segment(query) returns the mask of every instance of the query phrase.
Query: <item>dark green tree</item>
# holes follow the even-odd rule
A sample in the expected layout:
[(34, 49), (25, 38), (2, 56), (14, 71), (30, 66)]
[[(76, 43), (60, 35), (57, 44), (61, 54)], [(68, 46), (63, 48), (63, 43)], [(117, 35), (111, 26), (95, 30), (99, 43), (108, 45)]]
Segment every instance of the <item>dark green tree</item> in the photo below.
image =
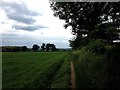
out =
[(56, 46), (53, 44), (51, 44), (51, 51), (55, 51), (56, 50)]
[(33, 51), (34, 49), (35, 53), (39, 48), (40, 47), (36, 44), (34, 44), (32, 48)]
[[(53, 2), (49, 4), (51, 4), (51, 7), (54, 12), (54, 16), (58, 16), (61, 19), (65, 20), (65, 24), (64, 27), (66, 28), (70, 26), (72, 27), (72, 34), (76, 36), (75, 39), (71, 40), (70, 41), (70, 45), (73, 47), (78, 47), (82, 44), (84, 38), (89, 44), (89, 42), (90, 40), (100, 38), (100, 39), (104, 39), (110, 41), (111, 41), (111, 36), (113, 37), (115, 35), (116, 35), (115, 37), (118, 37), (118, 34), (120, 31), (118, 29), (120, 26), (120, 2)], [(110, 30), (110, 27), (114, 27), (115, 33), (117, 29), (117, 34), (116, 34), (109, 36), (109, 32), (106, 30)], [(102, 24), (111, 23), (111, 25), (109, 25), (109, 29), (104, 29), (108, 26), (107, 25), (103, 25), (105, 26), (105, 28), (101, 28)], [(85, 38), (83, 37), (87, 36), (87, 38)], [(100, 33), (99, 35), (97, 34)], [(106, 33), (107, 31), (108, 33)], [(118, 39), (120, 38), (116, 38)]]
[(49, 51), (50, 46), (49, 42), (47, 45), (46, 43), (46, 51)]
[(41, 51), (45, 51), (45, 43), (42, 43), (41, 50)]
[(28, 50), (27, 46), (23, 46), (22, 49), (24, 52)]
[(56, 49), (55, 45), (53, 44), (47, 43), (46, 46), (46, 51), (55, 51)]

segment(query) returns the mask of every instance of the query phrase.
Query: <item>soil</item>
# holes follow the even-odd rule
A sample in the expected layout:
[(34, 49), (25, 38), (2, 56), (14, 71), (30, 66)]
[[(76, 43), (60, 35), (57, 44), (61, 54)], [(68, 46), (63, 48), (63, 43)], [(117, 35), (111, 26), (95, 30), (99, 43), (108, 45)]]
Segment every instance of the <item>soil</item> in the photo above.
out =
[(75, 90), (76, 86), (76, 78), (75, 73), (74, 66), (73, 62), (70, 62), (71, 72), (71, 78), (70, 84), (71, 86), (69, 87), (73, 89), (71, 90)]

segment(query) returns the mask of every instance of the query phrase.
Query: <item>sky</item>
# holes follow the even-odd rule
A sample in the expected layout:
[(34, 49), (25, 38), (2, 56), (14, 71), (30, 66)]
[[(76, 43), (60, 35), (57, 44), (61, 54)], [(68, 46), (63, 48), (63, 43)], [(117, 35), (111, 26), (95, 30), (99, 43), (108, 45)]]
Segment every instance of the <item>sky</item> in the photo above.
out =
[(71, 33), (71, 28), (64, 29), (63, 25), (64, 25), (65, 22), (57, 17), (55, 17), (53, 16), (53, 12), (50, 7), (49, 1), (47, 0), (0, 0), (0, 34), (1, 42), (0, 42), (2, 46), (23, 46), (32, 47), (34, 43), (35, 44), (41, 45), (43, 43), (51, 43), (55, 44), (57, 48), (69, 48), (69, 40), (72, 39), (73, 35)]

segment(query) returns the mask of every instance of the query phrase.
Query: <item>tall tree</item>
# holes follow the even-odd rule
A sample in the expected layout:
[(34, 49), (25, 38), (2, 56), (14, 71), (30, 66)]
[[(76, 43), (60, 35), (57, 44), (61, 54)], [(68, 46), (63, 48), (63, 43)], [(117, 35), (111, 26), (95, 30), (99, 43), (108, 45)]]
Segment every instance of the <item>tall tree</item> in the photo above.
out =
[(34, 49), (35, 53), (39, 48), (40, 47), (36, 44), (34, 44), (32, 48), (33, 51)]
[(41, 50), (44, 51), (45, 51), (45, 43), (42, 43)]
[(46, 51), (55, 51), (56, 49), (55, 45), (53, 44), (47, 43), (46, 46)]
[[(118, 33), (120, 32), (118, 29), (119, 27), (120, 29), (120, 2), (51, 2), (51, 7), (54, 12), (54, 16), (58, 16), (61, 19), (65, 20), (65, 24), (64, 27), (66, 28), (70, 26), (72, 27), (72, 31), (75, 36), (76, 34), (76, 38), (75, 39), (70, 41), (72, 46), (77, 47), (79, 47), (81, 43), (81, 42), (84, 38), (84, 36), (87, 36), (87, 39), (91, 39), (100, 38), (100, 37), (97, 36), (99, 30), (101, 33), (101, 38), (102, 40), (103, 36), (105, 40), (112, 39), (108, 36), (104, 37), (104, 35), (110, 35), (105, 33), (107, 32), (107, 31), (100, 28), (100, 26), (106, 23), (110, 23), (112, 24), (108, 26), (116, 28), (115, 31), (115, 33), (117, 28), (117, 35), (116, 37), (118, 37)], [(110, 38), (105, 38), (108, 37)], [(88, 41), (90, 40), (86, 40)], [(75, 45), (72, 45), (73, 44)]]
[(27, 46), (23, 46), (22, 49), (24, 52), (28, 50)]

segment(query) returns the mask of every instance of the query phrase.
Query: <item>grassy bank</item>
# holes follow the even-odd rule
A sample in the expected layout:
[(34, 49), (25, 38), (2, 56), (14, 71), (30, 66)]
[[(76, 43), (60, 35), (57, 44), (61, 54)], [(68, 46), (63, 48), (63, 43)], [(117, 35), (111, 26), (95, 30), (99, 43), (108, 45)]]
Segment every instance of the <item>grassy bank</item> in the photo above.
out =
[(91, 44), (89, 44), (89, 46), (84, 47), (79, 50), (75, 50), (74, 52), (70, 53), (71, 60), (73, 61), (75, 65), (74, 65), (75, 67), (77, 83), (77, 88), (118, 88), (120, 87), (119, 82), (120, 84), (120, 46), (102, 45), (100, 43), (98, 44), (95, 42)]
[(71, 58), (75, 58), (71, 60), (73, 61), (75, 65), (74, 64), (75, 68), (77, 81), (77, 88), (97, 88), (106, 87), (107, 79), (106, 81), (107, 77), (106, 70), (107, 67), (105, 63), (106, 63), (105, 58), (105, 57), (100, 55), (96, 55), (86, 50), (86, 48), (84, 48), (79, 51), (74, 51), (74, 52), (71, 56)]

